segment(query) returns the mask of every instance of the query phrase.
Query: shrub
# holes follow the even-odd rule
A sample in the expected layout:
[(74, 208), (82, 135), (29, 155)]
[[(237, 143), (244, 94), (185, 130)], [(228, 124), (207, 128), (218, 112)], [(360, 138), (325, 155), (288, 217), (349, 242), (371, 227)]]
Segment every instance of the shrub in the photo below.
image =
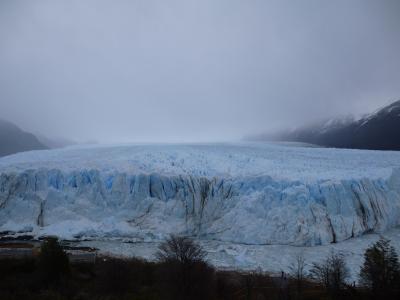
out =
[(42, 243), (39, 258), (39, 271), (45, 283), (50, 284), (58, 284), (62, 278), (68, 276), (70, 271), (69, 260), (67, 255), (60, 245), (57, 238), (48, 238)]
[(124, 260), (112, 258), (105, 258), (98, 261), (96, 273), (96, 286), (95, 288), (97, 293), (106, 295), (115, 294), (120, 295), (125, 293), (129, 290), (131, 282), (131, 273), (132, 271), (129, 265), (128, 260)]

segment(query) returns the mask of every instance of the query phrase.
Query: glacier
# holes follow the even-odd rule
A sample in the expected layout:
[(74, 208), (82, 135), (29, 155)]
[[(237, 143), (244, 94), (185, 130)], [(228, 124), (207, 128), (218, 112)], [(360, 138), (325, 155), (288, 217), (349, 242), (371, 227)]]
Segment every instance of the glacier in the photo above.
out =
[(55, 235), (68, 240), (103, 239), (116, 239), (128, 241), (159, 241), (172, 233), (189, 235), (198, 239), (248, 245), (277, 245), (316, 246), (340, 242), (372, 232), (381, 233), (400, 225), (400, 152), (348, 150), (310, 147), (293, 144), (243, 143), (220, 143), (222, 144), (132, 145), (76, 146), (63, 149), (32, 151), (0, 158), (0, 232), (28, 233), (36, 236)]

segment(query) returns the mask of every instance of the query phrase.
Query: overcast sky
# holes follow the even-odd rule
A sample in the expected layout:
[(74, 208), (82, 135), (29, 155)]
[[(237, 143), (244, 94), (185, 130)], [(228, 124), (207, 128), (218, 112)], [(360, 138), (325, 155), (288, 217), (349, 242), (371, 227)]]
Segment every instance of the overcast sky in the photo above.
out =
[(293, 1), (243, 0), (133, 0), (129, 1), (117, 0), (36, 1), (0, 0), (0, 118), (14, 122), (26, 130), (54, 137), (64, 137), (79, 141), (96, 140), (101, 142), (156, 141), (210, 141), (239, 139), (245, 135), (269, 131), (339, 114), (365, 113), (400, 98), (400, 1), (396, 0), (314, 0)]

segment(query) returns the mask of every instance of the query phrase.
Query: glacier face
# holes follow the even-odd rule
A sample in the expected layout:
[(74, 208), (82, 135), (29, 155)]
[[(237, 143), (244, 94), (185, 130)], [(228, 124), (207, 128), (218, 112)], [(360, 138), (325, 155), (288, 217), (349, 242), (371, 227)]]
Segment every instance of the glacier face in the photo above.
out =
[(146, 241), (159, 240), (171, 233), (185, 234), (204, 239), (255, 245), (276, 244), (311, 246), (338, 242), (370, 232), (381, 232), (400, 224), (400, 152), (363, 151), (294, 147), (281, 145), (248, 144), (218, 145), (121, 146), (72, 148), (59, 150), (28, 152), (0, 159), (0, 231), (32, 231), (33, 235), (55, 234), (67, 239), (100, 238), (113, 238)]

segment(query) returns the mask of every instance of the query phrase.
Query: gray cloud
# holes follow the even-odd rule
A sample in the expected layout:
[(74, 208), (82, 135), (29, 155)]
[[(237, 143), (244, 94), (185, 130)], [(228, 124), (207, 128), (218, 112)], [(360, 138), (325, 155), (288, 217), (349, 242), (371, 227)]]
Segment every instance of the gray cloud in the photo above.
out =
[(268, 131), (338, 114), (368, 112), (400, 97), (400, 0), (343, 0), (339, 1), (319, 0), (292, 1), (186, 0), (97, 1), (93, 0), (55, 1), (4, 0), (0, 2), (0, 117), (14, 122), (26, 129), (52, 136), (62, 136), (78, 140), (95, 139), (106, 142), (127, 141), (196, 141), (237, 139), (244, 135)]

